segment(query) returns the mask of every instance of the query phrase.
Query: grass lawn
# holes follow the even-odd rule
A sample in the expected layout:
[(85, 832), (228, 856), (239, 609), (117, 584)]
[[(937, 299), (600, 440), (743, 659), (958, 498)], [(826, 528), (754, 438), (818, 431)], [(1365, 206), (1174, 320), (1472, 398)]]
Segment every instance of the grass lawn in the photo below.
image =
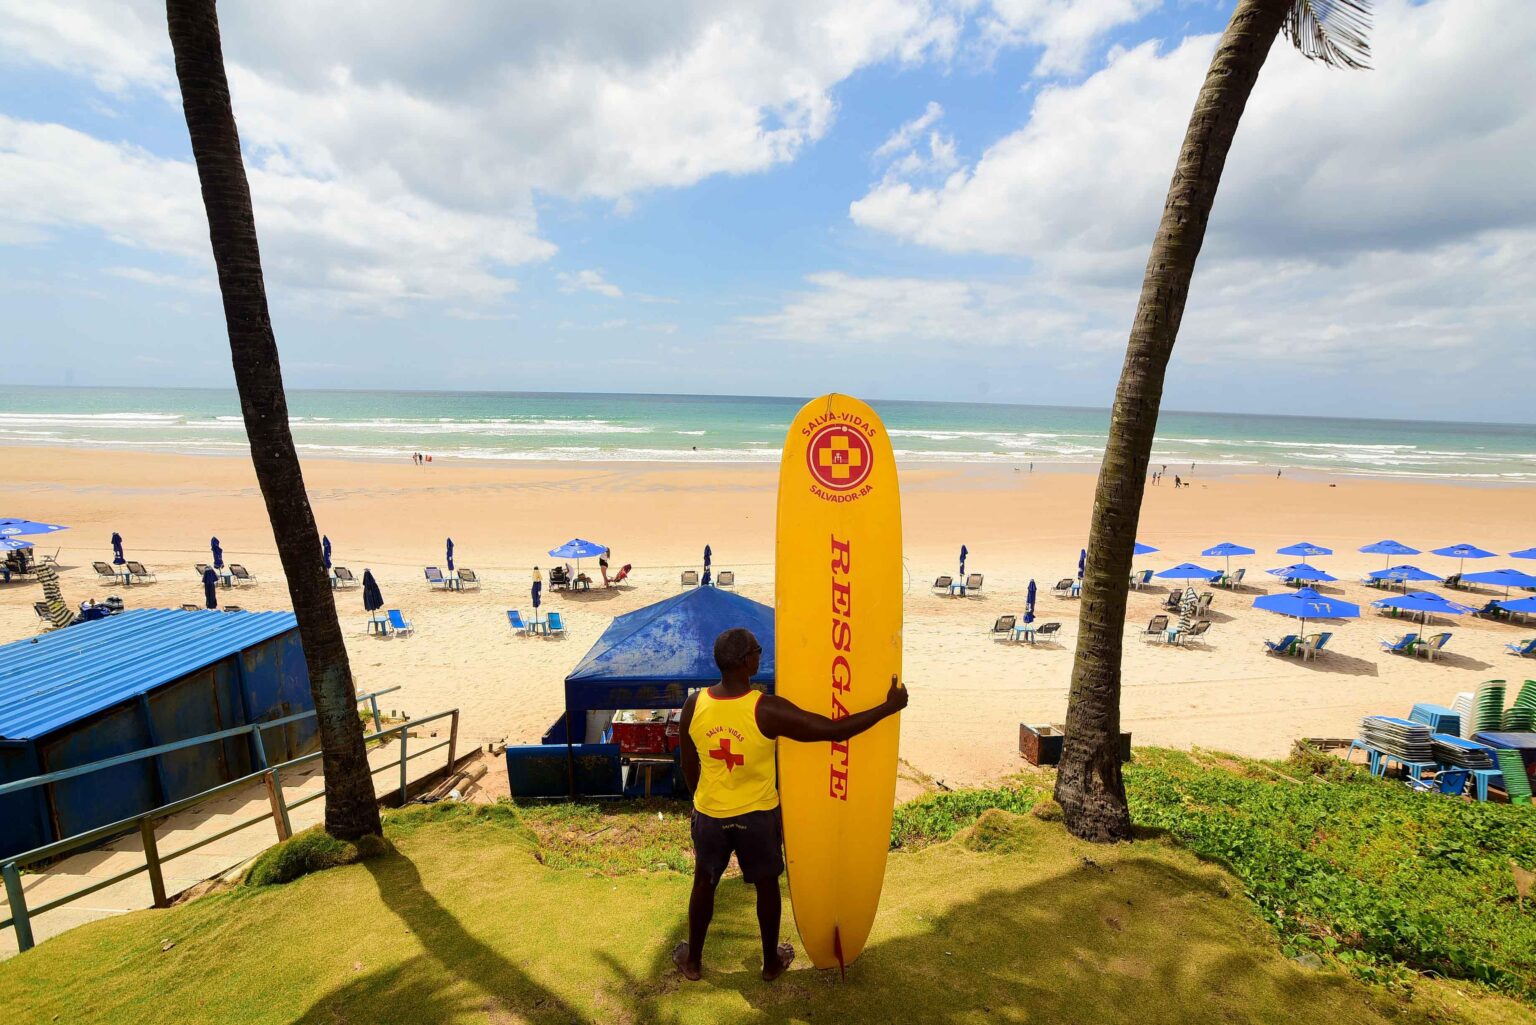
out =
[(843, 980), (800, 964), (771, 986), (758, 980), (756, 928), (748, 888), (733, 879), (723, 883), (702, 984), (681, 983), (667, 956), (684, 931), (689, 876), (668, 866), (685, 838), (676, 805), (602, 809), (433, 806), (388, 815), (389, 853), (282, 885), (221, 892), (169, 910), (142, 912), (84, 926), (0, 965), (0, 1023), (136, 1024), (259, 1023), (770, 1022), (1137, 1022), (1511, 1023), (1536, 1021), (1530, 1008), (1467, 983), (1424, 981), (1390, 990), (1333, 968), (1307, 969), (1289, 960), (1235, 877), (1164, 836), (1110, 848), (1079, 843), (1057, 824), (997, 809), (962, 795), (945, 795), (920, 811), (938, 825), (983, 816), (947, 842), (907, 843), (890, 858), (881, 911), (868, 949)]

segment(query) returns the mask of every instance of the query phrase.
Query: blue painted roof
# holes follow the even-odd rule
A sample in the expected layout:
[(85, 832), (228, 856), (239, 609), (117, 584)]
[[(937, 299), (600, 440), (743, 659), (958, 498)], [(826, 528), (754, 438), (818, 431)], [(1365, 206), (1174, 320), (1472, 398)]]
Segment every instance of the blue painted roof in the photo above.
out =
[(296, 628), (296, 618), (289, 612), (237, 612), (137, 609), (0, 647), (0, 739), (17, 740), (36, 738), (205, 667), (235, 653)]
[(712, 684), (721, 678), (713, 654), (715, 638), (727, 628), (744, 627), (752, 631), (764, 649), (755, 681), (774, 680), (774, 611), (771, 607), (714, 587), (700, 587), (616, 618), (567, 677), (568, 695), (572, 684), (599, 682)]

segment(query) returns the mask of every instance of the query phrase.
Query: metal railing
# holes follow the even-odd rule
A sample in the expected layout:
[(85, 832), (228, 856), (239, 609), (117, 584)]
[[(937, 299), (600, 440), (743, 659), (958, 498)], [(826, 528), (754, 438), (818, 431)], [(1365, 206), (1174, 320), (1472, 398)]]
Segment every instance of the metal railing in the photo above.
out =
[[(163, 864), (270, 818), (274, 823), (278, 842), (292, 836), (290, 811), (325, 796), (325, 789), (290, 803), (282, 793), (281, 773), (321, 759), (323, 752), (316, 751), (260, 770), (175, 802), (24, 852), (0, 864), (0, 871), (11, 912), (10, 917), (0, 921), (0, 928), (13, 927), (20, 952), (35, 946), (30, 919), (147, 871), (155, 908), (170, 905), (164, 883)], [(28, 908), (19, 870), (26, 865), (55, 858), (135, 830), (139, 832), (144, 845), (145, 863), (35, 907)], [(270, 806), (269, 810), (171, 852), (161, 854), (154, 832), (154, 821), (259, 782), (265, 785)], [(403, 805), (408, 795), (408, 761), (447, 747), (447, 765), (450, 770), (457, 760), (458, 708), (378, 730), (364, 737), (365, 743), (398, 735), (400, 747), (399, 758), (370, 769), (370, 776), (399, 767), (399, 799)], [(445, 718), (452, 718), (448, 739), (413, 752), (408, 751), (409, 730)], [(105, 761), (117, 763), (132, 759), (122, 756)], [(247, 727), (225, 732), (239, 735)], [(213, 738), (214, 734), (183, 745)], [(280, 719), (261, 725), (279, 725)], [(102, 762), (83, 768), (102, 767)]]

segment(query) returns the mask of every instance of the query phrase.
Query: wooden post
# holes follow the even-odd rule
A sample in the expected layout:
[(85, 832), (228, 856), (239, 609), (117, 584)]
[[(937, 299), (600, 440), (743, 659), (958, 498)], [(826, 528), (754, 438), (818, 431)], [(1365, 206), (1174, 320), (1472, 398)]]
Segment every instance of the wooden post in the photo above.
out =
[(400, 729), (400, 803), (402, 807), (406, 804), (408, 791), (407, 786), (407, 748), (408, 726), (403, 724)]
[(158, 852), (153, 820), (147, 816), (140, 819), (140, 832), (143, 843), (147, 869), (153, 895), (153, 907), (164, 908), (169, 906)]
[(23, 953), (35, 946), (28, 911), (18, 869), (14, 862), (9, 862), (0, 867), (0, 876), (3, 880), (17, 938), (18, 950)]
[(459, 726), (459, 709), (453, 709), (451, 716), (451, 723), (448, 750), (448, 760), (447, 767), (450, 774), (456, 765), (457, 745), (457, 737)]
[(282, 798), (279, 784), (276, 773), (269, 771), (264, 775), (264, 781), (267, 789), (276, 831), (279, 841), (286, 841), (291, 835), (291, 828), (288, 818), (287, 810)]

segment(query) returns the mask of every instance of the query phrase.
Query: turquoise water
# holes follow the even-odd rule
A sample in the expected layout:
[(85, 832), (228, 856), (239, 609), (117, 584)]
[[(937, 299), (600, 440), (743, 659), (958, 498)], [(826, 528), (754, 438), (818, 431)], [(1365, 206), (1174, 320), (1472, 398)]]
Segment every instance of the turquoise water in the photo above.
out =
[[(733, 462), (774, 460), (800, 399), (588, 394), (296, 391), (289, 394), (293, 431), (300, 451), (321, 456), (396, 459), (420, 450), (441, 458), (504, 460)], [(1507, 482), (1536, 481), (1536, 426), (1367, 420), (1164, 411), (1153, 458), (1173, 475), (1189, 466), (1272, 471), (1279, 468), (1412, 477), (1458, 477)], [(0, 387), (0, 444), (113, 448), (201, 453), (242, 453), (246, 448), (237, 399), (232, 390)], [(1076, 408), (892, 401), (874, 403), (890, 430), (899, 460), (1015, 464), (1094, 463), (1102, 454), (1108, 412)]]

